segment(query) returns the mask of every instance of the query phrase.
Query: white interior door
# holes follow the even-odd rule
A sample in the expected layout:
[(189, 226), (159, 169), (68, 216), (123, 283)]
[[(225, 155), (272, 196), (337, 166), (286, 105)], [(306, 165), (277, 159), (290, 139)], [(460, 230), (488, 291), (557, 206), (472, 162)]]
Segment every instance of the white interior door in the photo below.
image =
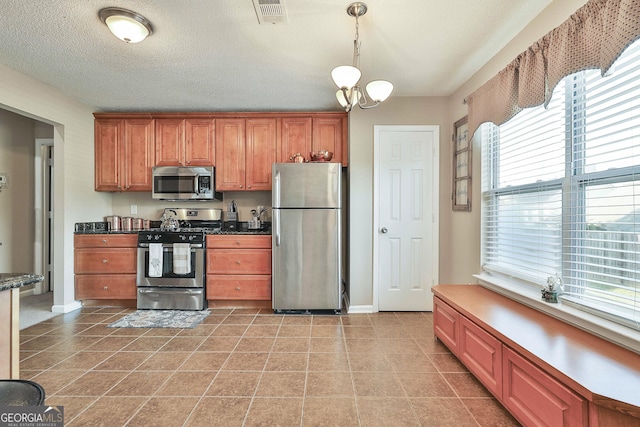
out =
[(374, 126), (376, 178), (374, 224), (377, 236), (374, 240), (374, 256), (377, 262), (377, 270), (374, 285), (376, 289), (378, 311), (432, 311), (432, 299), (431, 286), (437, 283), (438, 265), (438, 154), (439, 133), (437, 126)]

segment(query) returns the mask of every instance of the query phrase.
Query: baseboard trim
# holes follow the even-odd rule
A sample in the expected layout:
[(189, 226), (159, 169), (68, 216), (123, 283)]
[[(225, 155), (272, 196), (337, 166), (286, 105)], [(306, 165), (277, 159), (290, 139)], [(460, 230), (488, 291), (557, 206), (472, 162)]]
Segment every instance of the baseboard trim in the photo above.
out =
[(358, 314), (373, 313), (375, 312), (372, 305), (359, 305), (357, 306), (349, 306), (348, 309), (348, 313), (351, 314)]
[(54, 304), (51, 309), (52, 312), (57, 313), (68, 313), (79, 309), (82, 307), (82, 303), (79, 301), (72, 301), (74, 302), (68, 304), (62, 305), (58, 305)]

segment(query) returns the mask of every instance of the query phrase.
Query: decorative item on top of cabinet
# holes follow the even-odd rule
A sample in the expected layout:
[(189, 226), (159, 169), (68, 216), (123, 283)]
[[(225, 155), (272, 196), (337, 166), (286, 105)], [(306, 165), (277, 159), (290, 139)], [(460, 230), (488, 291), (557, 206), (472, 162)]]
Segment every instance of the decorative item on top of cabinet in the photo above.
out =
[(96, 118), (94, 125), (95, 151), (95, 190), (115, 192), (128, 191), (152, 191), (151, 170), (154, 164), (154, 120), (150, 118), (134, 118), (130, 119), (114, 118)]
[(246, 119), (218, 119), (216, 125), (216, 158), (218, 159), (216, 167), (216, 190), (221, 191), (244, 191), (271, 190), (271, 166), (276, 160), (276, 118), (248, 118)]
[(137, 299), (136, 288), (137, 248), (137, 234), (99, 234), (81, 235), (75, 234), (74, 239), (74, 246), (75, 298), (79, 300), (133, 300)]
[(206, 283), (208, 300), (238, 300), (271, 301), (271, 235), (208, 235), (207, 240), (207, 278)]
[(155, 144), (155, 166), (215, 166), (215, 120), (211, 118), (157, 118), (155, 128), (156, 139)]
[(311, 152), (325, 150), (334, 153), (331, 162), (341, 162), (343, 166), (348, 166), (348, 115), (344, 113), (312, 113), (307, 116), (289, 117), (282, 117), (280, 121), (277, 162), (287, 162), (299, 152), (308, 160)]

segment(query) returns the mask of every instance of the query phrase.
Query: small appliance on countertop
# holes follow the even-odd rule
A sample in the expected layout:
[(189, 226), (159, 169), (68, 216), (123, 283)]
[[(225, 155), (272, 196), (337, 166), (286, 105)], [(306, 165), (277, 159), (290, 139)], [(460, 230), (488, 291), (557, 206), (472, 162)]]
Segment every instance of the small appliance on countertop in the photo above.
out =
[(235, 200), (232, 200), (228, 205), (225, 213), (223, 229), (225, 231), (237, 231), (238, 227), (238, 209)]

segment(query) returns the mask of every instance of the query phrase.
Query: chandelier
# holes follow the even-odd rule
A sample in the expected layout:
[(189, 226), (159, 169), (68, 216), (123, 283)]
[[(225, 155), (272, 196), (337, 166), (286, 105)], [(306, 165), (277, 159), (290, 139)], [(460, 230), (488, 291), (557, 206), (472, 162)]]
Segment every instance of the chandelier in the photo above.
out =
[(355, 35), (353, 51), (353, 66), (345, 65), (336, 67), (332, 70), (331, 75), (334, 82), (339, 89), (336, 93), (336, 97), (338, 101), (347, 113), (356, 105), (363, 109), (372, 108), (377, 106), (388, 98), (393, 90), (393, 84), (385, 80), (375, 80), (368, 83), (364, 89), (358, 84), (362, 74), (359, 68), (360, 56), (359, 23), (358, 18), (364, 15), (367, 11), (366, 3), (356, 2), (349, 5), (346, 10), (349, 16), (355, 17)]

